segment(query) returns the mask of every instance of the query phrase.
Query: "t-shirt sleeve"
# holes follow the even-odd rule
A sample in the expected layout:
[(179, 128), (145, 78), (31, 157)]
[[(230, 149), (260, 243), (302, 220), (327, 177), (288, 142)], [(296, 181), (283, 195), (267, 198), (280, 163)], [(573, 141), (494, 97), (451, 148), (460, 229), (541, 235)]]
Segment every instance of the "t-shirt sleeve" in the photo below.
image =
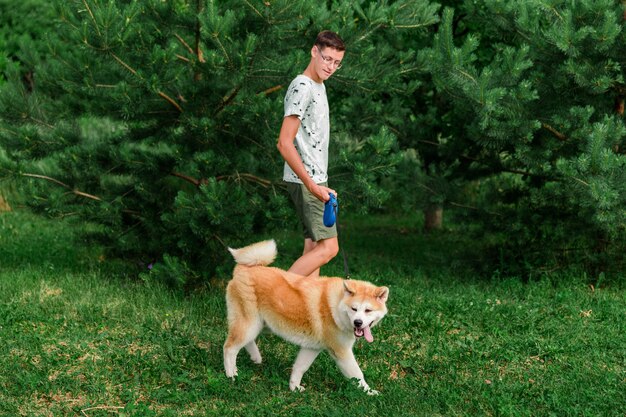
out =
[(296, 115), (301, 121), (310, 98), (311, 92), (309, 87), (305, 82), (297, 81), (291, 84), (284, 100), (284, 117)]

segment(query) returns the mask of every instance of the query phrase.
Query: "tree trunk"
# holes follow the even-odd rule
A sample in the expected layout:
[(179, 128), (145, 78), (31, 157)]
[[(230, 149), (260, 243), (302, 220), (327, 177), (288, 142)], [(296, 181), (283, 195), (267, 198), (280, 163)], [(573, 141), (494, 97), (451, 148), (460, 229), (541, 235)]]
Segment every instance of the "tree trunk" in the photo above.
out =
[(5, 211), (10, 211), (12, 210), (10, 206), (3, 197), (4, 196), (0, 195), (0, 212)]
[(424, 225), (424, 231), (428, 232), (441, 229), (443, 220), (443, 207), (439, 205), (433, 204), (424, 209), (424, 216), (425, 220)]

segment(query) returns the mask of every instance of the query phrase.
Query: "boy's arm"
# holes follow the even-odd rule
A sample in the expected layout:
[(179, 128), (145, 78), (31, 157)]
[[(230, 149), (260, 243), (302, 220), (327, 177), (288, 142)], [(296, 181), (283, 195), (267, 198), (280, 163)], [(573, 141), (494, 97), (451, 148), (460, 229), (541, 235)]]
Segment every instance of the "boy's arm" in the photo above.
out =
[(335, 191), (327, 187), (316, 184), (308, 174), (294, 144), (294, 140), (300, 125), (300, 119), (294, 115), (284, 117), (278, 140), (277, 147), (283, 158), (289, 166), (300, 179), (308, 190), (320, 200), (324, 202), (329, 200), (329, 191), (336, 195)]

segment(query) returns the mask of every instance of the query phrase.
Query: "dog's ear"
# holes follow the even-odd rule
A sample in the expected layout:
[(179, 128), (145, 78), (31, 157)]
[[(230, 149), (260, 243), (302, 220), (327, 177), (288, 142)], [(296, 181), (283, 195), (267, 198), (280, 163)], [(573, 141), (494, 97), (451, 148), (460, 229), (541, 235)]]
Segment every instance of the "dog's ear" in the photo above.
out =
[(352, 296), (357, 292), (350, 286), (352, 285), (351, 281), (347, 280), (343, 280), (343, 285), (346, 297), (347, 296)]
[(378, 300), (384, 303), (388, 300), (389, 291), (388, 287), (378, 287), (375, 294)]

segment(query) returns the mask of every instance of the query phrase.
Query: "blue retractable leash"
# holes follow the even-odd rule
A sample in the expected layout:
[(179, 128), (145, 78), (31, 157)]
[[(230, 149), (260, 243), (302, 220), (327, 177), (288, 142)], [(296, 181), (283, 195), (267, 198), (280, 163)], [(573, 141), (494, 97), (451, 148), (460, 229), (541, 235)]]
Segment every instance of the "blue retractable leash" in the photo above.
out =
[[(339, 238), (339, 228), (340, 230), (338, 219), (338, 201), (333, 193), (329, 193), (329, 200), (325, 204), (323, 216), (323, 222), (326, 227), (332, 227), (336, 222), (337, 226), (337, 235)], [(350, 275), (346, 256), (342, 245), (341, 250), (344, 264), (344, 268), (345, 274), (347, 279), (350, 279)]]
[(333, 193), (329, 193), (329, 200), (325, 203), (325, 207), (323, 217), (323, 222), (326, 227), (331, 227), (335, 224), (337, 216), (338, 208), (338, 201)]

